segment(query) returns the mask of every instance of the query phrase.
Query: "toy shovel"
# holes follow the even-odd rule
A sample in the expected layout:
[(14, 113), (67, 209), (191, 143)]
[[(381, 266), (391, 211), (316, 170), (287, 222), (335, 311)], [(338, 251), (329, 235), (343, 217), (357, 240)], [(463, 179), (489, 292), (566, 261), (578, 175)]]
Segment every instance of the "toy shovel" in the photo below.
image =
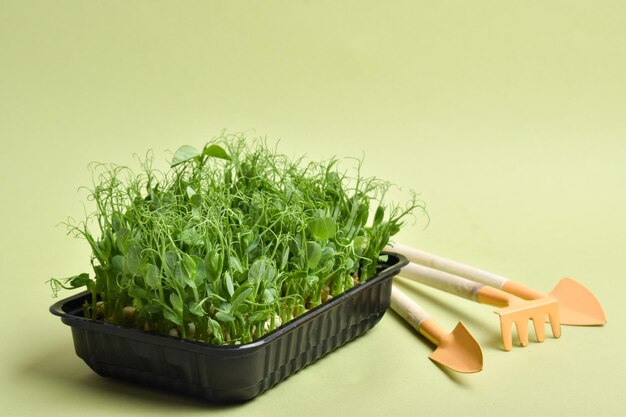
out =
[(438, 347), (428, 357), (433, 361), (456, 372), (471, 373), (482, 370), (483, 362), (482, 349), (476, 340), (460, 321), (452, 332), (448, 333), (435, 322), (430, 315), (393, 284), (391, 296), (391, 308), (421, 334)]
[(527, 300), (537, 300), (551, 298), (558, 300), (560, 311), (560, 318), (561, 324), (583, 326), (603, 325), (607, 321), (603, 310), (598, 300), (589, 289), (571, 278), (564, 278), (559, 281), (554, 289), (547, 295), (501, 276), (464, 264), (397, 243), (394, 243), (391, 249), (404, 255), (412, 262), (450, 273), (499, 289)]
[(544, 317), (548, 316), (554, 337), (560, 337), (559, 312), (558, 301), (549, 297), (537, 300), (525, 300), (495, 288), (444, 272), (413, 263), (410, 263), (400, 271), (399, 276), (424, 284), (479, 303), (500, 307), (494, 312), (500, 316), (500, 324), (504, 349), (510, 351), (512, 347), (512, 328), (515, 323), (521, 346), (526, 346), (529, 340), (528, 333), (528, 319), (533, 321), (537, 341), (541, 342), (545, 339)]

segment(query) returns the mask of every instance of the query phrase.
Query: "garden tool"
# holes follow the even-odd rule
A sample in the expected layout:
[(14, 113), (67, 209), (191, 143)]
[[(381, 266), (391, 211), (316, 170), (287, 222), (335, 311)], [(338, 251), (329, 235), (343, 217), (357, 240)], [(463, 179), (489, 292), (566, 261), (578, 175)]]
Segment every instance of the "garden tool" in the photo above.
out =
[(394, 243), (392, 248), (387, 249), (403, 254), (412, 262), (453, 274), (493, 287), (528, 300), (537, 300), (551, 297), (557, 300), (559, 304), (561, 324), (568, 325), (584, 326), (603, 325), (607, 320), (601, 305), (592, 292), (583, 285), (571, 278), (564, 278), (559, 281), (554, 289), (547, 295), (529, 288), (521, 284), (501, 276), (464, 264), (419, 250), (399, 243)]
[(459, 322), (453, 331), (449, 333), (439, 326), (429, 314), (393, 284), (391, 295), (391, 308), (408, 323), (437, 347), (428, 357), (433, 361), (456, 372), (471, 373), (482, 370), (483, 362), (483, 355), (481, 347), (463, 324)]
[(500, 307), (494, 312), (500, 316), (500, 321), (503, 346), (506, 351), (510, 351), (512, 347), (512, 328), (515, 323), (521, 346), (526, 346), (529, 340), (528, 331), (528, 319), (533, 321), (537, 341), (541, 342), (545, 339), (544, 317), (549, 316), (553, 337), (560, 337), (559, 308), (557, 300), (550, 297), (534, 300), (525, 300), (498, 289), (438, 270), (413, 263), (409, 264), (400, 270), (399, 276), (424, 284), (479, 303)]

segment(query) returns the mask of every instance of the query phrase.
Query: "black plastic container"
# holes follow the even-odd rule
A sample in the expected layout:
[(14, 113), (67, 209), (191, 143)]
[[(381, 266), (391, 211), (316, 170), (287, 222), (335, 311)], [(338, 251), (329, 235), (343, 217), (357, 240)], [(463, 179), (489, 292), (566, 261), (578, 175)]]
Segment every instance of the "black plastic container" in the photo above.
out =
[(81, 293), (55, 303), (49, 310), (60, 317), (65, 324), (71, 326), (76, 354), (101, 376), (108, 376), (203, 397), (210, 401), (228, 402), (249, 400), (311, 363), (369, 330), (381, 319), (390, 304), (392, 278), (407, 261), (402, 255), (388, 254), (388, 261), (382, 264), (379, 273), (374, 277), (300, 316), (254, 342), (235, 346), (220, 346), (184, 340), (109, 324), (83, 317), (82, 306), (85, 300), (91, 300), (90, 292)]

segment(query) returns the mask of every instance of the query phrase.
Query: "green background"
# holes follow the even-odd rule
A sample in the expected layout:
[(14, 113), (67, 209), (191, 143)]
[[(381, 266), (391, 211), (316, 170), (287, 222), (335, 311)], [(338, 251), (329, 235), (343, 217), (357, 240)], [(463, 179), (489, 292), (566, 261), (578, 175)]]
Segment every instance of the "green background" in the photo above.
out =
[[(626, 224), (623, 207), (626, 203), (626, 1), (184, 1), (0, 1), (0, 94), (1, 276), (0, 415), (82, 415), (254, 415), (258, 416), (373, 415), (626, 415), (622, 394), (625, 379), (623, 294), (625, 289)], [(406, 225), (397, 240), (508, 276), (546, 292), (563, 276), (572, 276), (589, 286), (602, 302), (609, 321), (605, 327), (564, 327), (562, 337), (503, 352), (493, 309), (413, 284), (402, 286), (449, 331), (461, 319), (483, 345), (485, 365), (480, 374), (460, 375), (444, 371), (426, 359), (433, 348), (390, 311), (369, 334), (342, 348), (245, 405), (223, 407), (101, 378), (75, 356), (69, 329), (47, 311), (53, 300), (44, 280), (88, 270), (89, 254), (85, 242), (67, 237), (60, 223), (69, 216), (82, 218), (85, 193), (76, 190), (92, 181), (86, 165), (92, 161), (134, 164), (133, 155), (152, 149), (163, 164), (180, 144), (200, 146), (224, 129), (266, 137), (284, 153), (314, 158), (364, 156), (364, 172), (398, 184), (391, 197), (401, 203), (412, 188), (427, 202), (430, 222), (420, 215)]]

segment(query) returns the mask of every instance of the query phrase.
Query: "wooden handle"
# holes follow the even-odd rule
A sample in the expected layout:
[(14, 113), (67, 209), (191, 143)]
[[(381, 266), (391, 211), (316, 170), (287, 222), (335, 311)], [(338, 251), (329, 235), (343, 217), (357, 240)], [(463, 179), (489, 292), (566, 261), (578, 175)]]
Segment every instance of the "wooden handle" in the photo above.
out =
[(427, 312), (394, 285), (393, 284), (391, 295), (391, 308), (416, 330), (437, 346), (440, 344), (441, 338), (445, 335), (445, 331), (433, 320)]
[(413, 263), (410, 263), (400, 270), (400, 276), (450, 293), (473, 301), (478, 301), (476, 296), (479, 291), (484, 285), (449, 273), (427, 267)]
[(419, 331), (422, 322), (431, 317), (428, 313), (394, 285), (393, 284), (391, 295), (391, 308), (416, 330)]
[(412, 262), (456, 275), (464, 278), (500, 289), (504, 286), (508, 279), (493, 273), (468, 265), (445, 258), (414, 248), (398, 243), (393, 243), (391, 247), (385, 249), (397, 252), (405, 256)]

